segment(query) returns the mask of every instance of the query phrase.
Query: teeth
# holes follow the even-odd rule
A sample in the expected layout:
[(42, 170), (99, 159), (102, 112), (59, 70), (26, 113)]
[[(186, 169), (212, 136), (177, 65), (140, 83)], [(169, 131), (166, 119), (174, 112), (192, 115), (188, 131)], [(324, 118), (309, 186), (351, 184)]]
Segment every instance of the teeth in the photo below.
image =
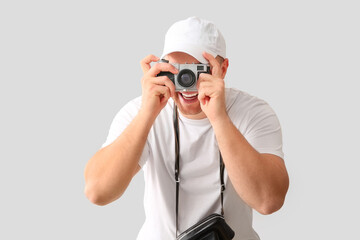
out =
[(193, 94), (186, 93), (182, 93), (183, 96), (187, 98), (191, 98), (194, 97), (198, 95), (198, 93), (191, 93)]

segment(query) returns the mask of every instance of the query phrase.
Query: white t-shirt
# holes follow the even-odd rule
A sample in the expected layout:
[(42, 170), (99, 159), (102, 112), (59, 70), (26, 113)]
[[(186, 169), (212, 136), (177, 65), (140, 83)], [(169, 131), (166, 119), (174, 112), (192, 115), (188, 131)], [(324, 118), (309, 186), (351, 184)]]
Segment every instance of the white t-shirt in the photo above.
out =
[[(194, 120), (186, 118), (179, 113), (180, 171), (179, 212), (179, 234), (203, 218), (213, 213), (220, 213), (221, 206), (220, 195), (219, 150), (213, 130), (208, 119)], [(167, 104), (156, 119), (149, 133), (139, 164), (143, 168), (145, 180), (145, 186), (144, 203), (146, 219), (138, 235), (138, 240), (164, 240), (175, 239), (175, 220), (176, 186), (174, 174), (175, 158), (175, 140), (173, 126), (173, 100), (169, 99)], [(228, 114), (234, 124), (240, 131), (251, 145), (260, 153), (271, 153), (283, 158), (281, 128), (276, 115), (272, 109), (265, 101), (241, 91), (226, 88), (226, 106)], [(241, 240), (260, 239), (252, 227), (252, 210), (237, 194), (225, 170), (224, 215), (226, 221), (235, 232), (234, 240)], [(107, 146), (116, 139), (136, 115), (141, 105), (141, 96), (129, 102), (121, 109), (115, 117), (111, 125), (108, 137), (103, 147)]]

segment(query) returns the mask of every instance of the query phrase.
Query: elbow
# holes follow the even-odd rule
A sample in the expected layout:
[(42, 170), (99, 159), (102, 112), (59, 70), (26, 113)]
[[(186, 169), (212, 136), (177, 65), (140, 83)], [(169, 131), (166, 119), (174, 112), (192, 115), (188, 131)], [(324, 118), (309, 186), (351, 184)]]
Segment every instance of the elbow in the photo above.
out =
[(259, 207), (260, 208), (256, 209), (260, 214), (265, 215), (269, 215), (279, 210), (280, 210), (283, 205), (285, 200), (285, 196), (278, 196), (276, 197), (270, 198), (264, 201), (263, 202)]
[(270, 202), (263, 205), (262, 207), (257, 210), (260, 214), (265, 215), (269, 215), (277, 211), (282, 207), (283, 203), (283, 202), (278, 201), (276, 202)]
[(281, 209), (284, 204), (286, 196), (289, 186), (289, 182), (288, 177), (283, 183), (282, 187), (276, 190), (271, 192), (267, 192), (267, 194), (264, 194), (264, 197), (262, 203), (260, 204), (258, 209), (256, 209), (260, 214), (265, 215), (269, 215), (276, 212)]
[(100, 206), (104, 206), (110, 203), (110, 202), (112, 202), (105, 198), (105, 196), (98, 191), (91, 187), (87, 186), (86, 186), (84, 191), (85, 195), (90, 202), (96, 205)]

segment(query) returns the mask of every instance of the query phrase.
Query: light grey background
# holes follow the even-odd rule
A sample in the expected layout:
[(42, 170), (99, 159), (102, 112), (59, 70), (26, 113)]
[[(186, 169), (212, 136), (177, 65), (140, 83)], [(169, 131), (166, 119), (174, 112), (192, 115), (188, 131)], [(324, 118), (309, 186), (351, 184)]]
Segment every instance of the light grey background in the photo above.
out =
[(119, 1), (15, 1), (0, 1), (0, 101), (1, 107), (0, 142), (0, 239), (134, 239), (144, 220), (142, 200), (143, 192), (143, 174), (137, 175), (122, 198), (106, 207), (93, 206), (83, 195), (84, 184), (83, 173), (85, 164), (105, 140), (111, 121), (119, 109), (128, 101), (141, 94), (140, 82), (141, 76), (139, 61), (148, 54), (160, 55), (165, 31), (175, 21), (195, 15), (214, 21), (226, 37), (230, 64), (226, 84), (267, 100), (277, 113), (283, 128), (284, 149), (290, 180), (290, 187), (285, 204), (279, 212), (266, 217), (254, 212), (254, 227), (263, 240), (294, 239), (359, 239), (359, 147), (360, 121), (359, 106), (360, 22), (358, 1), (307, 0), (297, 1)]

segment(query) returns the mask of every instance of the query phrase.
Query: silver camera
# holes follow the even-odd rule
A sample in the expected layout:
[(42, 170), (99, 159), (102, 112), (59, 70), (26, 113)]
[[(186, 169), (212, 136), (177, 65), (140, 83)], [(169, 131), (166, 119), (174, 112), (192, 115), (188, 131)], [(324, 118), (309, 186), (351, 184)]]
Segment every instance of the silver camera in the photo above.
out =
[[(200, 73), (210, 73), (210, 65), (206, 64), (183, 64), (171, 63), (174, 67), (178, 69), (178, 74), (174, 74), (170, 72), (161, 72), (156, 76), (166, 76), (174, 83), (175, 87), (175, 91), (179, 92), (180, 91), (186, 91), (190, 92), (198, 91), (196, 87), (197, 81), (199, 77)], [(158, 62), (162, 62), (169, 63), (169, 61), (164, 59), (162, 59)]]

